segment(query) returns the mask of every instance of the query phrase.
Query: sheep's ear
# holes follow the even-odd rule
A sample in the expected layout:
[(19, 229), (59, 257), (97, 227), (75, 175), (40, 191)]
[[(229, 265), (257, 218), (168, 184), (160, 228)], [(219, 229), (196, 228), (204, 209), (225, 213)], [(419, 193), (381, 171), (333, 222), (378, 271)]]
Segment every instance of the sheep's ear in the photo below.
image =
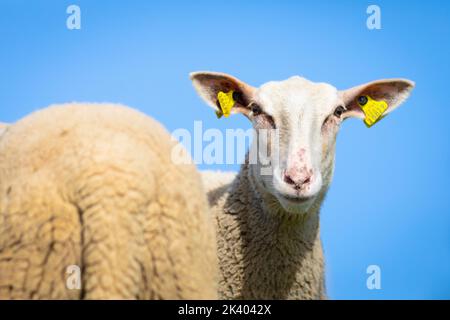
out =
[(405, 79), (385, 79), (371, 82), (342, 91), (341, 92), (345, 104), (348, 111), (344, 112), (344, 117), (357, 117), (363, 119), (365, 116), (357, 102), (358, 98), (362, 96), (369, 96), (373, 99), (379, 101), (384, 100), (388, 105), (388, 109), (383, 113), (386, 115), (395, 109), (407, 99), (415, 85), (415, 82)]
[(210, 72), (192, 72), (190, 77), (197, 92), (206, 103), (219, 113), (222, 111), (218, 102), (218, 93), (221, 92), (227, 93), (233, 90), (234, 94), (233, 96), (235, 103), (231, 110), (231, 113), (242, 113), (247, 116), (249, 115), (250, 111), (249, 104), (252, 99), (255, 89), (255, 88), (230, 75), (222, 73)]

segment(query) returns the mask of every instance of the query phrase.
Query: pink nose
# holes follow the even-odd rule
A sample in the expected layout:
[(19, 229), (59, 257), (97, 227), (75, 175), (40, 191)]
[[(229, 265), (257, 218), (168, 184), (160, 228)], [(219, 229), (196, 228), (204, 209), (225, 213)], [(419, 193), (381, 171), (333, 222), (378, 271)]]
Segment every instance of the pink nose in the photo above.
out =
[(305, 172), (300, 174), (297, 174), (289, 171), (285, 171), (283, 175), (283, 178), (284, 182), (292, 186), (293, 186), (294, 189), (298, 190), (305, 186), (309, 185), (311, 183), (312, 179), (312, 170), (305, 170)]

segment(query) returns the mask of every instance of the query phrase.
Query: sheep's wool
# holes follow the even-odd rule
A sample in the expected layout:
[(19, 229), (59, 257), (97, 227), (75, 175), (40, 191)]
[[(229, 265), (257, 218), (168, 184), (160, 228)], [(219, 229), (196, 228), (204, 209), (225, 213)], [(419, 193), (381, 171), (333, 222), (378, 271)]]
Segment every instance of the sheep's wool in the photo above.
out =
[(265, 206), (270, 200), (261, 198), (261, 193), (253, 187), (248, 164), (244, 164), (239, 173), (204, 171), (202, 175), (216, 224), (220, 273), (219, 286), (219, 297), (224, 299), (325, 299), (323, 252), (319, 234), (319, 210), (323, 197), (319, 197), (308, 213), (303, 216), (290, 215)]
[[(216, 242), (200, 177), (193, 165), (175, 165), (171, 158), (171, 152), (175, 143), (160, 124), (144, 115), (126, 107), (103, 104), (71, 104), (51, 107), (37, 112), (10, 126), (0, 138), (0, 299), (158, 299), (212, 299), (217, 297), (216, 278)], [(76, 287), (76, 270), (80, 272), (80, 287)]]

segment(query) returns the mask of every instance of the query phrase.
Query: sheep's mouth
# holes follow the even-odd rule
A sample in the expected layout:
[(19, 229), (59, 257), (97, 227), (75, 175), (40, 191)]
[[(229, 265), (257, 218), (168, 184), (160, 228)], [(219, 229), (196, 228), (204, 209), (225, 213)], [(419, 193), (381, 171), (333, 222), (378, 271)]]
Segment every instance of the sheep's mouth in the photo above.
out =
[(285, 200), (292, 203), (301, 204), (305, 203), (311, 200), (313, 197), (296, 196), (284, 194), (280, 194), (279, 192), (279, 196)]

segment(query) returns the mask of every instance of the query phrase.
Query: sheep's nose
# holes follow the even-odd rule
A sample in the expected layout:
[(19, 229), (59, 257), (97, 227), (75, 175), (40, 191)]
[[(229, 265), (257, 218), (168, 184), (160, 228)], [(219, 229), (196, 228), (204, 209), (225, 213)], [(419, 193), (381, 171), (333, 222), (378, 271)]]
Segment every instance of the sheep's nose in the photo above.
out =
[(305, 186), (306, 186), (311, 183), (312, 179), (312, 173), (308, 172), (308, 174), (302, 175), (298, 175), (298, 176), (288, 173), (290, 172), (285, 171), (283, 175), (283, 181), (288, 184), (292, 186), (294, 189), (298, 190)]

